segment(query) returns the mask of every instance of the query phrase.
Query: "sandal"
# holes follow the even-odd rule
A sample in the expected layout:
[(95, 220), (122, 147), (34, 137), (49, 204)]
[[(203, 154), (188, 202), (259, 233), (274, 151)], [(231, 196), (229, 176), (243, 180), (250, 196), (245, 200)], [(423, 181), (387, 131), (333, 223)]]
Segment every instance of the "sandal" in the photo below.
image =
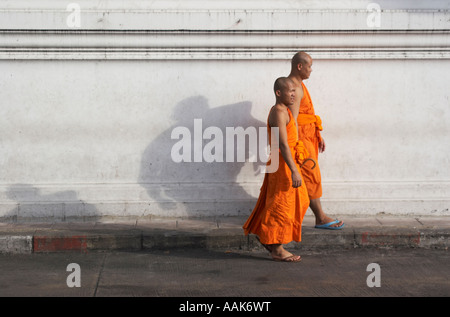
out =
[(338, 226), (332, 227), (333, 224), (336, 224), (340, 222), (340, 221), (336, 219), (337, 220), (335, 220), (331, 222), (320, 225), (316, 225), (315, 228), (320, 229), (321, 229), (339, 230), (343, 228), (345, 224), (343, 223), (342, 225)]
[(297, 255), (293, 255), (285, 257), (286, 258), (277, 257), (272, 255), (273, 260), (283, 262), (299, 262), (301, 261), (301, 257)]

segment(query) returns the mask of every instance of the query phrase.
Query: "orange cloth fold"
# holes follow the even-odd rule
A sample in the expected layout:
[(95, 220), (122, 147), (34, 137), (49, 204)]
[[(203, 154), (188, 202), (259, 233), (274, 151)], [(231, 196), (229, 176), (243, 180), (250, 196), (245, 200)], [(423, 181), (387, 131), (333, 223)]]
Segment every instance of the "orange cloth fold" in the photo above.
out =
[[(245, 235), (252, 233), (257, 235), (263, 244), (286, 244), (292, 241), (301, 242), (301, 227), (304, 216), (309, 205), (309, 200), (307, 191), (303, 179), (301, 187), (295, 188), (292, 187), (292, 183), (291, 172), (283, 158), (280, 151), (278, 151), (279, 159), (279, 165), (277, 170), (273, 173), (266, 173), (264, 179), (256, 205), (243, 227)], [(299, 161), (308, 154), (302, 142), (298, 140), (298, 134), (294, 118), (289, 110), (290, 122), (286, 127), (287, 131), (288, 143), (293, 157), (299, 171), (300, 171)], [(269, 139), (271, 141), (271, 129), (268, 125)], [(270, 161), (266, 164), (270, 165)]]
[(304, 94), (300, 103), (299, 114), (297, 118), (298, 128), (298, 138), (302, 141), (310, 156), (316, 163), (316, 167), (312, 169), (305, 165), (301, 170), (303, 179), (305, 180), (307, 190), (310, 199), (320, 198), (322, 195), (322, 188), (321, 175), (318, 160), (318, 145), (321, 140), (320, 131), (322, 131), (322, 121), (319, 116), (315, 115), (313, 104), (309, 93), (305, 85), (302, 82), (302, 86)]
[(314, 123), (316, 128), (320, 131), (322, 131), (323, 130), (321, 118), (317, 115), (309, 114), (299, 114), (298, 120), (298, 124), (300, 125), (304, 125), (312, 123)]
[(294, 158), (299, 165), (301, 165), (305, 159), (309, 157), (309, 154), (303, 142), (299, 140), (298, 140), (295, 145), (294, 148), (295, 154)]

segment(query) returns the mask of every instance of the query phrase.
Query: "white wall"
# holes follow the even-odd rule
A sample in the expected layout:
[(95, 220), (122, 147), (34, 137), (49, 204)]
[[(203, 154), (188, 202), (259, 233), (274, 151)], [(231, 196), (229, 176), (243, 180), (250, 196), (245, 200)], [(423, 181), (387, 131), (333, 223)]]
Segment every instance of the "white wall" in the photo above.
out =
[[(445, 1), (427, 1), (425, 5), (407, 1), (378, 1), (381, 12), (369, 10), (369, 1), (76, 1), (80, 8), (80, 26), (72, 27), (66, 19), (76, 13), (66, 9), (71, 2), (49, 1), (0, 1), (0, 217), (16, 219), (43, 217), (54, 219), (95, 216), (195, 216), (248, 215), (254, 205), (263, 179), (256, 169), (264, 162), (173, 162), (170, 152), (177, 140), (170, 139), (176, 127), (187, 127), (194, 135), (194, 119), (202, 119), (203, 128), (218, 127), (225, 135), (226, 127), (265, 127), (268, 110), (274, 101), (272, 89), (274, 79), (289, 73), (289, 60), (297, 50), (306, 50), (314, 59), (312, 76), (307, 82), (317, 113), (323, 118), (327, 150), (320, 158), (324, 187), (323, 204), (330, 214), (375, 214), (381, 212), (396, 214), (435, 215), (448, 214), (450, 193), (449, 146), (450, 108), (449, 104), (450, 60), (449, 4)], [(367, 24), (367, 18), (379, 13), (380, 25)]]

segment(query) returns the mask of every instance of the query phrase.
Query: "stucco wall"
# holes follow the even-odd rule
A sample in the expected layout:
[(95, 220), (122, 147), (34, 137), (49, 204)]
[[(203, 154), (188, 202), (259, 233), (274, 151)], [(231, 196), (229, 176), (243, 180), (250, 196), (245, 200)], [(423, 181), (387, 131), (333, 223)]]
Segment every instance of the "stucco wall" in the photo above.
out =
[[(322, 117), (327, 148), (320, 158), (324, 188), (323, 205), (330, 214), (373, 214), (378, 213), (434, 215), (448, 214), (450, 192), (449, 145), (450, 107), (449, 103), (450, 35), (448, 1), (432, 1), (413, 5), (406, 1), (377, 1), (375, 8), (365, 1), (107, 1), (72, 2), (44, 1), (0, 1), (0, 217), (15, 219), (42, 217), (54, 219), (95, 216), (206, 216), (249, 214), (255, 203), (264, 176), (258, 170), (264, 164), (260, 152), (256, 153), (247, 144), (244, 163), (237, 156), (238, 149), (228, 145), (227, 128), (243, 127), (263, 138), (268, 111), (274, 102), (272, 88), (274, 79), (289, 74), (290, 58), (297, 50), (306, 50), (314, 59), (312, 76), (306, 82), (318, 115)], [(193, 149), (203, 149), (211, 141), (202, 134), (209, 126), (222, 133), (224, 162), (210, 162)], [(175, 163), (171, 151), (179, 139), (172, 134), (179, 127), (186, 127), (192, 138), (191, 162)], [(225, 155), (234, 150), (233, 160), (226, 161)]]

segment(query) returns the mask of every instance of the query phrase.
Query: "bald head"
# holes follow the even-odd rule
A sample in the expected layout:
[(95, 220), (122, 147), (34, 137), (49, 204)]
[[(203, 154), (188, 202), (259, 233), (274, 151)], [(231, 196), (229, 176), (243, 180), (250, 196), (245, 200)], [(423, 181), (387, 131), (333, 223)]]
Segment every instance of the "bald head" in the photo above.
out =
[(293, 81), (287, 77), (279, 77), (281, 78), (277, 78), (274, 84), (274, 91), (276, 94), (276, 91), (281, 90), (289, 89), (289, 85), (292, 84), (293, 86)]
[(287, 106), (292, 105), (295, 99), (295, 88), (294, 83), (290, 78), (286, 77), (280, 77), (275, 81), (274, 86), (274, 90), (276, 98), (277, 103), (281, 103)]
[(300, 51), (293, 56), (291, 62), (291, 70), (290, 77), (293, 76), (301, 79), (302, 80), (308, 79), (312, 71), (312, 59), (310, 55), (302, 51)]
[(291, 64), (292, 68), (296, 68), (298, 65), (299, 64), (305, 65), (311, 62), (311, 56), (305, 52), (301, 51), (297, 53), (292, 57)]

